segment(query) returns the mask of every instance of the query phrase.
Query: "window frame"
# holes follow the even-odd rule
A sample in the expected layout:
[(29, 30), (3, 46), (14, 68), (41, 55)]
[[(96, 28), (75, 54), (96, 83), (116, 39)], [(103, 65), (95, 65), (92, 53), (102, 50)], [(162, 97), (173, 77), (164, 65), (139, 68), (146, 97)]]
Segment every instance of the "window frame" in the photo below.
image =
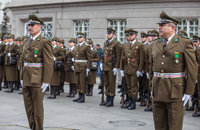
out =
[[(90, 38), (90, 20), (75, 20), (73, 21), (74, 31), (74, 38), (77, 38), (77, 34), (75, 33), (79, 32), (83, 32), (82, 33), (88, 32), (88, 35), (86, 35), (86, 40)], [(78, 30), (77, 32), (76, 30), (76, 26), (77, 28), (76, 23), (76, 22), (80, 22), (82, 25), (81, 24), (82, 30), (84, 30), (84, 31), (79, 30), (80, 29), (78, 26)], [(84, 24), (84, 22), (88, 22), (88, 26), (85, 26)], [(88, 27), (88, 31), (86, 31), (85, 32), (85, 27), (87, 27)]]

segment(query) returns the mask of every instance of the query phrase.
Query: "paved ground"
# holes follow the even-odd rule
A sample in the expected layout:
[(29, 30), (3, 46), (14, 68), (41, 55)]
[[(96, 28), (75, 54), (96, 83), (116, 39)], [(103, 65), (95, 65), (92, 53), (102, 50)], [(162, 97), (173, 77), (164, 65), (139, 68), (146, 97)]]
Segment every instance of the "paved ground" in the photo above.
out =
[[(45, 93), (44, 104), (45, 115), (44, 124), (45, 130), (59, 130), (57, 129), (65, 130), (72, 129), (95, 130), (154, 130), (153, 117), (151, 112), (143, 112), (144, 107), (140, 107), (138, 102), (137, 105), (137, 109), (132, 111), (126, 110), (121, 109), (119, 104), (120, 98), (118, 93), (115, 98), (114, 107), (109, 108), (105, 107), (99, 106), (100, 100), (100, 95), (98, 95), (99, 90), (96, 84), (94, 91), (94, 97), (86, 97), (86, 103), (81, 104), (72, 102), (72, 99), (66, 97), (68, 90), (69, 85), (65, 85), (65, 93), (63, 93), (54, 100), (46, 99), (50, 92)], [(4, 90), (0, 92), (0, 130), (27, 130), (28, 123), (24, 107), (23, 99), (22, 95), (18, 95), (19, 90), (11, 94), (4, 93)], [(183, 130), (200, 130), (200, 118), (192, 118), (192, 112), (186, 112), (184, 120)]]

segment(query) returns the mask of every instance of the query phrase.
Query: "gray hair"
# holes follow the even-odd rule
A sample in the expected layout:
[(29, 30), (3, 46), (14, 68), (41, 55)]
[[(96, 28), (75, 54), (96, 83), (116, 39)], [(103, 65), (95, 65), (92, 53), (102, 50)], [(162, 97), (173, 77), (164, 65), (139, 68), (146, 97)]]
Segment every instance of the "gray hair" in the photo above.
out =
[(168, 23), (169, 28), (170, 27), (174, 26), (175, 28), (175, 32), (177, 28), (177, 25), (173, 23)]

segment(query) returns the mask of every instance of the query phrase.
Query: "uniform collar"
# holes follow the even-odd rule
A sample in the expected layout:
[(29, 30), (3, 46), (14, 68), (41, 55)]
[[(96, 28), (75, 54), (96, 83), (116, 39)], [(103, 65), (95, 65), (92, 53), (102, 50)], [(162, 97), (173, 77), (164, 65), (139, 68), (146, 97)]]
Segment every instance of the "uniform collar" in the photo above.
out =
[[(174, 33), (173, 35), (168, 38), (167, 44), (168, 46), (168, 44), (174, 36), (176, 34)], [(165, 39), (163, 39), (163, 45), (165, 43)]]
[(134, 45), (134, 44), (136, 41), (136, 39), (130, 43), (133, 45)]
[(54, 49), (57, 45), (54, 45), (53, 48)]
[(110, 40), (108, 40), (109, 43), (113, 41), (114, 39), (114, 38)]
[(91, 47), (91, 50), (93, 50), (93, 47)]
[(81, 47), (84, 42), (78, 44), (80, 45)]
[(10, 46), (13, 42), (10, 42), (12, 43), (9, 43)]
[(39, 32), (36, 36), (32, 37), (31, 35), (31, 39), (33, 39), (33, 41), (42, 33)]
[(76, 47), (72, 46), (74, 47), (69, 47), (70, 51), (71, 51)]

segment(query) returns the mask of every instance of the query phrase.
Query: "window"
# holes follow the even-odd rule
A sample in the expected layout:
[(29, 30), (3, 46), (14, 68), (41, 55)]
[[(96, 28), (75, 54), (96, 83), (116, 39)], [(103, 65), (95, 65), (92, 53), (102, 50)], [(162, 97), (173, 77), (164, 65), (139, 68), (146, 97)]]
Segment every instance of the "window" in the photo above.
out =
[(90, 24), (89, 21), (74, 21), (74, 37), (77, 38), (78, 32), (81, 32), (86, 34), (86, 39), (90, 38), (89, 37), (89, 28)]
[[(52, 37), (52, 22), (44, 22), (44, 23), (41, 28), (41, 34), (43, 37), (51, 39)], [(28, 25), (29, 24), (25, 23), (25, 34), (28, 38), (30, 35), (28, 29)]]
[(116, 30), (115, 38), (122, 44), (122, 43), (126, 42), (126, 40), (124, 32), (126, 29), (127, 24), (126, 20), (109, 20), (108, 23), (108, 27), (111, 27)]
[(198, 35), (198, 20), (184, 19), (185, 20), (181, 20), (181, 21), (177, 26), (177, 31), (181, 29), (185, 31), (188, 35), (188, 37), (192, 38), (194, 35)]

